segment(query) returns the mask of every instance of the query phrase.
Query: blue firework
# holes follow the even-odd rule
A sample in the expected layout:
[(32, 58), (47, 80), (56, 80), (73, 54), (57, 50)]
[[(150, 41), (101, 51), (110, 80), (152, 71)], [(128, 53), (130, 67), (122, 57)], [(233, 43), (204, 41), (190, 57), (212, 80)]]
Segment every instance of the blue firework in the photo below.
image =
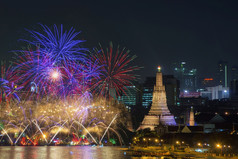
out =
[(8, 103), (12, 100), (15, 100), (20, 101), (20, 99), (17, 94), (20, 89), (22, 89), (22, 86), (18, 85), (17, 84), (18, 78), (17, 74), (11, 66), (10, 65), (7, 69), (5, 63), (1, 65), (1, 70), (0, 87), (0, 104), (3, 101)]
[(54, 61), (59, 64), (63, 62), (65, 63), (69, 63), (71, 61), (78, 60), (76, 61), (81, 61), (84, 59), (86, 50), (88, 49), (82, 47), (82, 43), (85, 41), (76, 39), (80, 32), (75, 32), (75, 29), (72, 28), (68, 31), (63, 29), (63, 25), (62, 24), (59, 28), (55, 25), (54, 24), (52, 31), (48, 26), (40, 24), (42, 28), (42, 31), (38, 32), (38, 31), (31, 30), (27, 30), (31, 35), (33, 39), (32, 41), (30, 40), (23, 40), (25, 41), (35, 46), (36, 46), (40, 45), (40, 49), (42, 53), (50, 57)]

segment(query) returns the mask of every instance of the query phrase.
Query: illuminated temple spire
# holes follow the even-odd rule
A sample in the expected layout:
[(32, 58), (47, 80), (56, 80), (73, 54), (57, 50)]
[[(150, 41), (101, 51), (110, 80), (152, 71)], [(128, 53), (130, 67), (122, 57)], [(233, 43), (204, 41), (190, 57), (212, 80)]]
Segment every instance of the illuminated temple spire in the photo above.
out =
[(174, 118), (174, 117), (170, 112), (167, 106), (167, 101), (166, 96), (165, 87), (163, 84), (163, 78), (160, 65), (159, 67), (158, 65), (158, 70), (156, 74), (156, 83), (154, 87), (152, 102), (152, 105), (148, 115), (145, 115), (144, 119), (141, 124), (138, 130), (141, 129), (150, 128), (151, 130), (155, 130), (153, 129), (160, 124), (167, 125), (176, 125)]
[(189, 121), (189, 126), (194, 126), (195, 125), (194, 114), (193, 107), (191, 107)]

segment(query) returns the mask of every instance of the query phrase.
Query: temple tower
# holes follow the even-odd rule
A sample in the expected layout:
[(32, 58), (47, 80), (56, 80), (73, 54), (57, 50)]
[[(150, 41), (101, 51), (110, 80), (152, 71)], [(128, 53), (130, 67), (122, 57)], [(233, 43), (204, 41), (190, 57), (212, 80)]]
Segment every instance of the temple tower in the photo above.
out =
[(156, 83), (154, 87), (153, 93), (152, 104), (151, 108), (147, 116), (146, 114), (138, 130), (141, 129), (150, 128), (151, 130), (155, 130), (153, 129), (160, 124), (165, 125), (176, 125), (176, 123), (174, 119), (174, 117), (170, 112), (167, 106), (167, 101), (166, 97), (165, 86), (164, 87), (163, 82), (161, 68), (159, 65), (156, 75)]
[(193, 107), (191, 107), (189, 121), (189, 126), (194, 126), (195, 125), (194, 114)]

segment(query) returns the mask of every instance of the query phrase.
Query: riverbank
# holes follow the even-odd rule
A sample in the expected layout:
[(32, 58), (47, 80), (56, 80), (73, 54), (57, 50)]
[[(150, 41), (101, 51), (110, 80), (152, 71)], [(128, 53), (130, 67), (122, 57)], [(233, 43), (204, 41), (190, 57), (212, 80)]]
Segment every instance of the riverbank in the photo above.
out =
[(193, 151), (186, 151), (182, 152), (169, 150), (164, 150), (162, 147), (158, 146), (143, 147), (135, 146), (136, 147), (122, 148), (122, 150), (124, 150), (126, 155), (134, 156), (139, 157), (145, 156), (156, 157), (175, 158), (207, 158), (211, 159), (220, 158), (238, 159), (238, 156), (234, 154), (222, 154), (224, 155), (213, 153), (201, 153)]

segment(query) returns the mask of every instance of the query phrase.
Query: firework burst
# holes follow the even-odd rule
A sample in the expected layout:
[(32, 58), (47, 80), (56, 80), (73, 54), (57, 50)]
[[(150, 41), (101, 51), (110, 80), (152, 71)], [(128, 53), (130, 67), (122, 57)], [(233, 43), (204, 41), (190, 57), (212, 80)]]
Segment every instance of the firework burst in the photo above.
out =
[(41, 45), (40, 51), (45, 55), (43, 56), (49, 56), (53, 62), (54, 60), (59, 66), (62, 62), (67, 63), (77, 60), (78, 61), (83, 61), (85, 56), (85, 51), (87, 51), (87, 49), (81, 47), (81, 43), (85, 41), (76, 39), (80, 32), (75, 32), (75, 29), (72, 28), (68, 31), (63, 29), (63, 25), (62, 24), (59, 28), (55, 25), (54, 24), (53, 29), (51, 29), (47, 26), (41, 24), (42, 30), (41, 32), (36, 31), (32, 30), (26, 30), (32, 35), (30, 36), (34, 39), (33, 41), (27, 40), (23, 40), (35, 46)]
[(84, 90), (88, 91), (88, 79), (98, 76), (96, 70), (98, 66), (96, 65), (89, 64), (88, 60), (86, 57), (85, 52), (87, 49), (81, 47), (82, 40), (77, 40), (76, 38), (80, 32), (76, 32), (72, 27), (69, 31), (63, 30), (63, 26), (58, 27), (54, 25), (52, 30), (48, 27), (44, 25), (41, 25), (42, 29), (42, 32), (38, 32), (33, 30), (28, 30), (32, 37), (34, 41), (24, 40), (30, 44), (36, 46), (36, 52), (31, 49), (20, 51), (20, 55), (16, 61), (16, 70), (19, 72), (21, 81), (25, 85), (27, 90), (31, 89), (33, 83), (38, 91), (35, 93), (44, 94), (52, 94), (58, 96), (65, 97), (71, 95), (77, 95), (84, 94)]
[(92, 60), (99, 63), (102, 67), (101, 70), (100, 79), (91, 87), (95, 90), (94, 91), (107, 97), (116, 97), (122, 93), (122, 92), (126, 94), (124, 86), (133, 85), (132, 81), (136, 79), (136, 75), (134, 73), (135, 69), (136, 70), (140, 68), (136, 66), (130, 66), (129, 64), (134, 60), (136, 56), (130, 56), (129, 54), (129, 50), (125, 50), (125, 48), (121, 49), (120, 50), (119, 45), (114, 51), (113, 46), (111, 42), (108, 49), (107, 47), (105, 51), (100, 45), (100, 49), (94, 49), (94, 53), (95, 52), (92, 56)]
[(55, 79), (51, 77), (53, 72), (59, 69), (54, 65), (54, 61), (50, 61), (52, 60), (47, 56), (42, 56), (40, 51), (37, 47), (35, 52), (33, 49), (29, 48), (28, 50), (22, 51), (18, 57), (18, 58), (15, 63), (16, 67), (15, 68), (15, 72), (18, 72), (19, 78), (19, 82), (21, 82), (25, 87), (25, 91), (27, 91), (31, 90), (32, 84), (36, 84), (35, 88), (39, 90), (35, 93), (44, 94), (48, 93), (50, 87)]
[(20, 101), (20, 99), (17, 94), (17, 93), (21, 88), (22, 90), (22, 86), (19, 86), (15, 83), (18, 81), (18, 77), (16, 73), (12, 67), (10, 65), (7, 69), (5, 62), (2, 62), (1, 66), (1, 70), (0, 87), (0, 103), (3, 102), (7, 102), (7, 106), (11, 100), (15, 100)]

